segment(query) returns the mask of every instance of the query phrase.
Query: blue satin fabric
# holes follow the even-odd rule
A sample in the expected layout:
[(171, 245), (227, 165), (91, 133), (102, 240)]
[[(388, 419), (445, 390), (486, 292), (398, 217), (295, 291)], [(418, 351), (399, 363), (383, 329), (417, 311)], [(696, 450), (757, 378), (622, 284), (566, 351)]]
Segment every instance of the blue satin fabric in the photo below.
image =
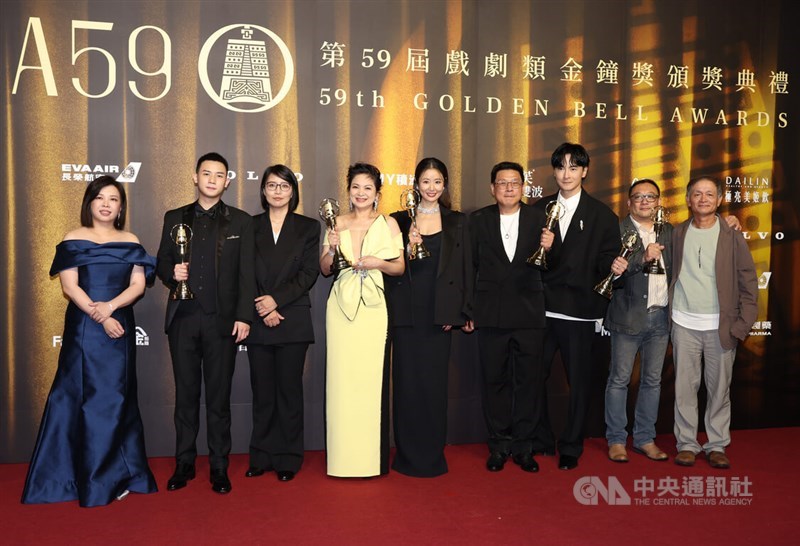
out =
[[(22, 503), (45, 503), (78, 500), (81, 506), (106, 505), (125, 489), (139, 493), (154, 493), (157, 488), (146, 458), (142, 424), (137, 399), (135, 324), (132, 305), (115, 310), (112, 316), (122, 324), (125, 333), (120, 339), (110, 339), (101, 326), (70, 301), (66, 311), (63, 339), (56, 374), (45, 408), (22, 497)], [(133, 243), (113, 243), (99, 244), (83, 240), (69, 240), (58, 244), (50, 274), (54, 275), (65, 269), (78, 268), (80, 286), (93, 301), (108, 301), (127, 288), (134, 265), (142, 265), (149, 280), (154, 277), (155, 259), (147, 254), (141, 245)]]

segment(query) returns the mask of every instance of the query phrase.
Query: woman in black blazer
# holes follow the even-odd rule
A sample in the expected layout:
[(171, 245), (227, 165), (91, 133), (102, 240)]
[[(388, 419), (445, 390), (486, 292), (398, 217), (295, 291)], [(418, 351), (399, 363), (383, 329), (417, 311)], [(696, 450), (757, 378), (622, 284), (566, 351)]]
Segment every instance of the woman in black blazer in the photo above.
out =
[(250, 461), (246, 476), (255, 478), (274, 468), (280, 481), (290, 481), (301, 467), (304, 453), (303, 434), (303, 371), (308, 345), (314, 342), (309, 292), (318, 277), (319, 221), (293, 213), (299, 202), (298, 182), (293, 172), (283, 164), (266, 168), (261, 180), (261, 202), (265, 212), (254, 217), (255, 253), (255, 271), (258, 296), (255, 300), (255, 316), (247, 343), (252, 392), (253, 427), (250, 445)]
[(406, 211), (392, 213), (402, 231), (408, 252), (412, 243), (424, 243), (432, 256), (425, 259), (408, 260), (403, 276), (386, 278), (386, 284), (392, 340), (393, 413), (396, 453), (392, 469), (407, 475), (421, 477), (434, 477), (448, 472), (444, 454), (447, 429), (447, 400), (448, 370), (452, 327), (459, 327), (468, 332), (472, 330), (471, 317), (472, 286), (471, 259), (467, 218), (464, 214), (450, 210), (447, 167), (437, 158), (425, 158), (415, 167), (415, 187), (422, 196), (417, 211), (417, 228), (413, 227)]

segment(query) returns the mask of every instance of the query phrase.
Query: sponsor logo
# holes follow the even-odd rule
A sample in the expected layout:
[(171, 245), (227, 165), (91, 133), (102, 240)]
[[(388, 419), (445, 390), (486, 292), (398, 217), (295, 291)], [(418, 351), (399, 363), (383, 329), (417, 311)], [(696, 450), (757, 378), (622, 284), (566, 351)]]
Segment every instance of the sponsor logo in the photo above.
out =
[(149, 336), (145, 330), (141, 326), (136, 326), (135, 331), (135, 342), (136, 346), (149, 346)]
[(123, 183), (131, 183), (135, 182), (141, 167), (142, 163), (133, 161), (129, 163), (123, 168), (116, 164), (99, 164), (65, 163), (61, 163), (61, 181), (91, 182), (97, 178), (106, 175), (114, 177), (116, 181)]

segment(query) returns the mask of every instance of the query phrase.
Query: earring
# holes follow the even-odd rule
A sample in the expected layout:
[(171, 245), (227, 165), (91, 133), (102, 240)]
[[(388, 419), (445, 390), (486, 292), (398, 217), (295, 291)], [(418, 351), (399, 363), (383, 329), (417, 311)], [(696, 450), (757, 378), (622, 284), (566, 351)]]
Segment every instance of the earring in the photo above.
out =
[(352, 213), (354, 206), (352, 200), (349, 200), (349, 209)]
[(373, 207), (376, 212), (378, 208), (378, 200), (377, 198), (374, 200)]

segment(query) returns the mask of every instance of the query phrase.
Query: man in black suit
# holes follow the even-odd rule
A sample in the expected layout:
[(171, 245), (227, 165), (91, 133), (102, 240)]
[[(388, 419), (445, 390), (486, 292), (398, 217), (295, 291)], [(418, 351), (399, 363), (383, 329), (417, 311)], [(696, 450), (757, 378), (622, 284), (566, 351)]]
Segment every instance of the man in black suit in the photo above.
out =
[(548, 416), (546, 383), (556, 351), (560, 350), (570, 389), (567, 422), (558, 442), (559, 468), (566, 470), (576, 467), (583, 450), (584, 425), (589, 401), (593, 345), (596, 330), (605, 316), (608, 300), (594, 291), (594, 286), (609, 273), (613, 261), (620, 249), (618, 218), (607, 206), (589, 195), (582, 187), (589, 165), (589, 155), (581, 144), (563, 143), (552, 153), (551, 162), (559, 192), (542, 198), (533, 206), (543, 212), (550, 202), (556, 200), (565, 208), (565, 213), (555, 226), (555, 239), (547, 258), (549, 269), (542, 275), (545, 287), (547, 326), (544, 347), (545, 376), (541, 396), (537, 396), (540, 406), (540, 421), (537, 427), (534, 443), (534, 451), (555, 454), (555, 440)]
[(541, 245), (550, 248), (554, 234), (544, 229), (545, 217), (543, 212), (521, 202), (524, 176), (522, 167), (518, 163), (501, 162), (492, 169), (490, 190), (497, 203), (475, 211), (470, 218), (470, 231), (475, 278), (474, 325), (478, 332), (479, 353), (484, 382), (484, 413), (489, 434), (488, 444), (490, 452), (486, 465), (489, 471), (501, 471), (509, 454), (524, 471), (537, 472), (539, 467), (532, 454), (534, 428), (538, 420), (536, 394), (542, 390), (542, 347), (545, 324), (543, 287), (540, 272), (525, 262)]
[[(158, 254), (157, 275), (173, 292), (179, 281), (187, 281), (194, 298), (186, 300), (168, 300), (165, 327), (168, 337), (175, 381), (176, 470), (167, 483), (167, 490), (176, 490), (186, 486), (195, 475), (196, 439), (198, 433), (201, 385), (205, 381), (207, 430), (212, 489), (223, 494), (232, 490), (227, 473), (228, 457), (231, 447), (231, 426), (230, 397), (237, 345), (247, 337), (252, 319), (255, 293), (253, 230), (249, 214), (221, 202), (221, 196), (230, 183), (227, 160), (219, 154), (209, 153), (199, 158), (193, 180), (199, 192), (197, 202), (166, 212)], [(182, 264), (171, 234), (173, 226), (185, 224), (192, 231), (189, 264)]]

